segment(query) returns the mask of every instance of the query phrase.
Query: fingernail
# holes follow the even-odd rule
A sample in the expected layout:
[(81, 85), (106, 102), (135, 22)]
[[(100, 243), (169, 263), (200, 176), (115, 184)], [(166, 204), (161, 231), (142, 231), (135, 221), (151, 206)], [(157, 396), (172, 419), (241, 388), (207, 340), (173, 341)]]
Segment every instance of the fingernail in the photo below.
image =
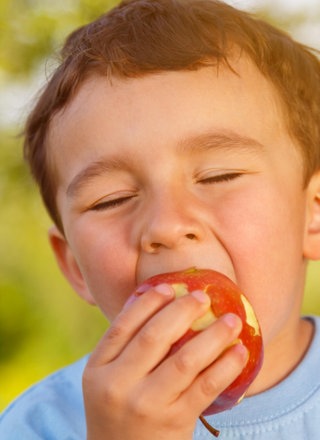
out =
[(170, 284), (162, 283), (164, 284), (160, 284), (156, 286), (155, 286), (154, 290), (159, 293), (165, 296), (173, 296), (173, 289)]
[(249, 353), (247, 348), (241, 343), (239, 343), (235, 345), (234, 348), (243, 359), (245, 361), (247, 361), (249, 357)]
[(151, 286), (148, 284), (143, 284), (141, 285), (137, 288), (135, 292), (138, 294), (142, 294), (149, 290), (150, 290)]
[(239, 326), (240, 322), (240, 318), (236, 315), (232, 313), (226, 313), (222, 318), (226, 325), (230, 327), (231, 328), (235, 328)]
[(192, 292), (191, 293), (191, 294), (195, 299), (201, 303), (210, 303), (210, 299), (208, 295), (204, 292), (200, 290), (196, 290)]

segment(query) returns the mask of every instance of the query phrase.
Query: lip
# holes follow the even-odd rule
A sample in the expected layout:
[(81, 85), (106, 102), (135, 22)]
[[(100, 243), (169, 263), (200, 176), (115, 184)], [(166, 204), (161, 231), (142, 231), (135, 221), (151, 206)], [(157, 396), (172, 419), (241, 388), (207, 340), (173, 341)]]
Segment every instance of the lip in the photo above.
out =
[(196, 264), (192, 263), (194, 264), (189, 264), (166, 267), (168, 266), (161, 266), (161, 269), (159, 269), (159, 265), (156, 270), (150, 270), (145, 272), (145, 276), (137, 278), (136, 287), (142, 286), (142, 289), (145, 281), (151, 277), (166, 273), (170, 273), (177, 272), (186, 271), (192, 268), (200, 269), (211, 270), (221, 273), (229, 278), (236, 283), (234, 276), (231, 275), (230, 272), (222, 268), (216, 267), (218, 266), (213, 267), (208, 265), (202, 264)]
[(198, 265), (192, 264), (188, 265), (181, 265), (166, 267), (167, 266), (158, 265), (156, 269), (152, 270), (152, 269), (145, 272), (144, 272), (143, 276), (141, 276), (137, 277), (137, 281), (136, 285), (137, 287), (141, 285), (143, 285), (144, 281), (154, 276), (156, 276), (165, 273), (170, 273), (182, 271), (186, 270), (192, 267), (203, 268), (203, 267)]

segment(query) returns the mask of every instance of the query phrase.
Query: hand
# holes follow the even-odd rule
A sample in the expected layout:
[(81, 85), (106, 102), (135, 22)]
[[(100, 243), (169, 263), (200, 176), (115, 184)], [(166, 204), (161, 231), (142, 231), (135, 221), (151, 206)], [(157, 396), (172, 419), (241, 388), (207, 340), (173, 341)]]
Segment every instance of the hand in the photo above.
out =
[(203, 292), (196, 292), (175, 300), (171, 286), (161, 285), (145, 293), (132, 304), (125, 306), (104, 336), (93, 353), (84, 371), (83, 386), (87, 425), (87, 440), (94, 440), (187, 440), (191, 440), (197, 418), (207, 406), (240, 374), (247, 360), (247, 351), (241, 344), (231, 345), (241, 331), (241, 320), (233, 314), (226, 315), (198, 334), (170, 357), (165, 357), (174, 341), (179, 339), (190, 327), (191, 323), (205, 313), (211, 301)]

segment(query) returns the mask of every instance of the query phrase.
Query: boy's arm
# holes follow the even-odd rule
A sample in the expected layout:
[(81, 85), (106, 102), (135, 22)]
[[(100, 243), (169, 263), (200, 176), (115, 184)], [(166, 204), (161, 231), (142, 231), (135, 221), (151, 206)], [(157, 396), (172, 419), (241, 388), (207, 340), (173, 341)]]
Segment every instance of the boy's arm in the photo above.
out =
[(87, 364), (83, 378), (83, 388), (86, 412), (88, 440), (132, 440), (162, 439), (171, 440), (191, 440), (197, 419), (206, 408), (241, 372), (247, 360), (247, 350), (241, 345), (231, 345), (241, 330), (241, 320), (233, 315), (226, 315), (198, 334), (170, 357), (166, 357), (171, 345), (187, 331), (193, 321), (202, 315), (209, 308), (209, 298), (202, 291), (173, 300), (174, 295), (169, 286), (163, 285), (158, 289), (151, 290), (123, 309), (98, 345)]

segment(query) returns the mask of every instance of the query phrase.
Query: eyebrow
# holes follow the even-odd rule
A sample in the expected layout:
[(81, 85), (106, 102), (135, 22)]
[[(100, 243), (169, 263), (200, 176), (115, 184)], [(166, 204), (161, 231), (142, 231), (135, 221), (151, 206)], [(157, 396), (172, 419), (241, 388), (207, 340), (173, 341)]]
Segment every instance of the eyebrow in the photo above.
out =
[(100, 160), (95, 161), (91, 163), (79, 172), (71, 181), (67, 188), (66, 193), (68, 197), (74, 197), (81, 189), (84, 185), (89, 183), (94, 179), (104, 174), (119, 170), (125, 170), (129, 168), (127, 163), (128, 159), (120, 157), (118, 158), (103, 158)]
[(199, 135), (192, 136), (182, 140), (179, 144), (179, 148), (182, 153), (186, 152), (190, 153), (194, 152), (205, 151), (212, 149), (220, 150), (221, 149), (226, 150), (230, 149), (235, 150), (242, 150), (262, 152), (265, 148), (264, 145), (255, 139), (232, 131), (221, 131), (217, 132), (206, 132)]
[[(263, 144), (253, 138), (242, 135), (232, 131), (221, 131), (217, 132), (207, 132), (188, 137), (181, 140), (178, 144), (178, 152), (182, 154), (190, 154), (200, 152), (204, 152), (213, 149), (252, 151), (262, 152), (264, 148)], [(88, 184), (95, 178), (113, 171), (124, 171), (130, 169), (130, 158), (120, 156), (115, 158), (105, 158), (92, 162), (78, 173), (72, 180), (68, 186), (66, 193), (68, 197), (74, 197), (81, 189), (84, 185)]]

